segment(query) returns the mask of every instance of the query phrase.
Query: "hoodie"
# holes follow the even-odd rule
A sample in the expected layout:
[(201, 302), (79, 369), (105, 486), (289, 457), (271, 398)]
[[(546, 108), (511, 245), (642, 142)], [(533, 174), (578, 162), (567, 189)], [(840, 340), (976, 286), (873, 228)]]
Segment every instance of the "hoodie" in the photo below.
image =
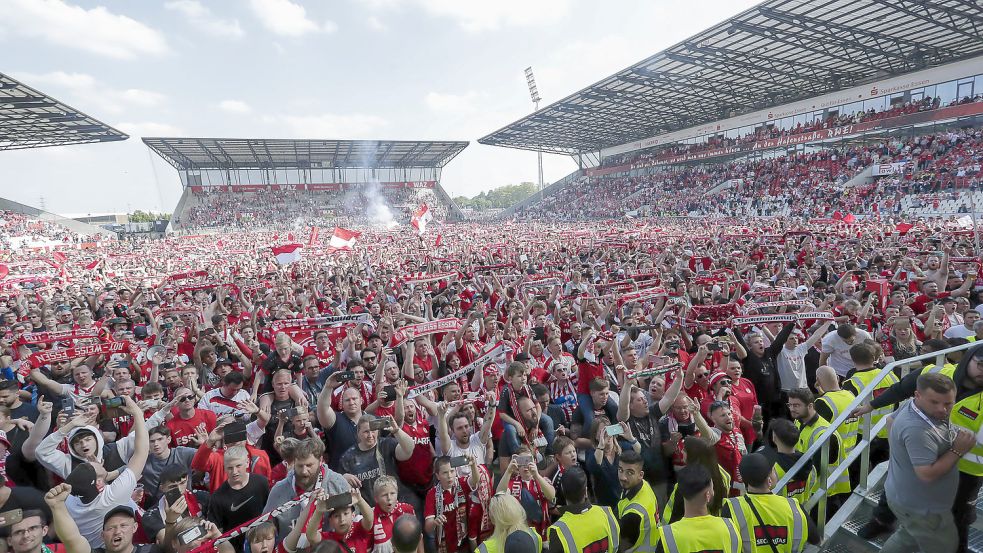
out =
[[(917, 380), (923, 370), (913, 370), (899, 382), (893, 385), (880, 395), (869, 402), (874, 409), (901, 402), (914, 396), (917, 386)], [(975, 385), (967, 376), (968, 365), (977, 353), (983, 356), (983, 343), (981, 345), (965, 350), (962, 358), (954, 371), (953, 380), (956, 386), (956, 402), (983, 391), (983, 390)]]
[[(77, 436), (85, 431), (94, 435), (98, 445), (95, 459), (102, 464), (107, 471), (117, 470), (125, 466), (134, 451), (135, 435), (132, 431), (129, 435), (112, 443), (106, 444), (100, 431), (93, 426), (74, 427), (67, 436), (68, 445)], [(85, 461), (69, 446), (69, 455), (57, 448), (67, 438), (61, 430), (56, 430), (44, 438), (36, 449), (36, 458), (39, 463), (61, 479), (65, 479), (75, 466)], [(162, 411), (155, 414), (148, 419), (146, 425), (148, 429), (158, 425), (163, 424), (166, 413)]]

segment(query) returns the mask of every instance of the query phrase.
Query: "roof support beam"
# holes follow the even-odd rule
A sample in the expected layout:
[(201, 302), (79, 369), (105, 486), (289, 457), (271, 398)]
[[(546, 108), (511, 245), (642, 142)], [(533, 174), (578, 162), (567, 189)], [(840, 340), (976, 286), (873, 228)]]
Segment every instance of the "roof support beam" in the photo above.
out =
[[(909, 15), (936, 25), (941, 25), (949, 31), (969, 38), (975, 41), (981, 40), (980, 26), (983, 22), (983, 17), (980, 13), (978, 3), (963, 3), (972, 10), (976, 10), (976, 14), (940, 5), (935, 2), (929, 1), (892, 0), (888, 1), (882, 0), (873, 0), (879, 3)], [(965, 28), (961, 27), (956, 20), (957, 17), (963, 19), (972, 26), (973, 32), (967, 32)]]

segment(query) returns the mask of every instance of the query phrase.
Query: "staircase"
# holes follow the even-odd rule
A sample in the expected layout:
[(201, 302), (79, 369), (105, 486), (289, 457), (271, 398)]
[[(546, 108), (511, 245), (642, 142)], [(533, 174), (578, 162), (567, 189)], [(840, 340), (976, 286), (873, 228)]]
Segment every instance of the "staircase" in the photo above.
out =
[[(883, 494), (888, 468), (888, 461), (870, 468), (870, 440), (862, 437), (842, 462), (832, 473), (826, 463), (817, 468), (819, 488), (803, 506), (806, 512), (819, 512), (817, 525), (824, 538), (821, 546), (806, 550), (827, 553), (871, 553), (880, 551), (885, 541), (890, 535), (889, 531), (869, 541), (860, 537), (856, 533), (871, 520), (876, 505)], [(945, 355), (974, 347), (979, 344), (969, 343), (960, 346), (890, 363), (862, 390), (858, 396), (830, 425), (831, 431), (837, 429), (849, 419), (852, 412), (870, 399), (876, 386), (897, 368), (904, 374), (914, 367), (919, 367), (922, 360), (940, 365), (945, 364)], [(842, 507), (830, 517), (826, 510), (826, 490), (853, 465), (859, 466), (859, 483)], [(823, 433), (775, 486), (776, 492), (783, 489), (794, 474), (816, 457), (827, 458), (829, 450), (830, 433)], [(969, 552), (983, 553), (983, 516), (978, 516), (978, 520), (969, 529)], [(888, 417), (884, 417), (876, 424), (871, 425), (871, 416), (867, 414), (860, 418), (860, 436), (874, 436), (888, 423)], [(978, 498), (976, 507), (978, 514), (983, 514), (983, 503)]]

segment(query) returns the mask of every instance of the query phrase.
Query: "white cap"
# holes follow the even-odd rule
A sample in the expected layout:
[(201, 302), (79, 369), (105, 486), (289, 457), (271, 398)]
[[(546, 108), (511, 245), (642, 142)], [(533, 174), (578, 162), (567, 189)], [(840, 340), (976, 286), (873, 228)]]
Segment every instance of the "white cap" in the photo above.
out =
[(683, 255), (687, 257), (693, 257), (693, 251), (688, 249), (686, 249), (683, 251)]
[(808, 287), (804, 285), (799, 285), (795, 290), (796, 294), (807, 294), (809, 293), (809, 289)]

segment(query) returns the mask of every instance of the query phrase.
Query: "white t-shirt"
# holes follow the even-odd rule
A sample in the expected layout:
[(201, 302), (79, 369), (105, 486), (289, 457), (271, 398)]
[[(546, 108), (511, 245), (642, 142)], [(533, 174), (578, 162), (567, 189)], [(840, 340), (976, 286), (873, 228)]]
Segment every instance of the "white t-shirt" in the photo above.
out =
[(804, 358), (811, 348), (808, 344), (802, 343), (792, 349), (785, 347), (782, 348), (777, 358), (777, 369), (779, 374), (782, 390), (789, 390), (808, 387)]
[(822, 352), (828, 355), (827, 364), (833, 368), (837, 375), (844, 377), (854, 368), (854, 364), (850, 356), (849, 351), (852, 346), (871, 338), (870, 334), (863, 330), (858, 328), (855, 336), (851, 344), (848, 344), (835, 332), (828, 333), (822, 340)]
[(90, 504), (83, 504), (77, 496), (71, 495), (66, 500), (66, 508), (78, 527), (81, 534), (89, 543), (91, 548), (102, 548), (105, 544), (102, 536), (103, 522), (104, 517), (109, 511), (118, 506), (128, 506), (136, 510), (136, 505), (131, 499), (137, 483), (136, 477), (132, 471), (124, 467), (118, 477), (106, 486)]
[(965, 324), (961, 324), (957, 326), (952, 326), (944, 332), (944, 338), (967, 338), (976, 335), (974, 331), (966, 328)]
[[(480, 442), (480, 433), (473, 433), (469, 438), (468, 446), (465, 448), (460, 447), (455, 439), (451, 436), (448, 452), (448, 456), (453, 457), (465, 455), (471, 455), (477, 460), (478, 464), (485, 464), (486, 450), (485, 445)], [(469, 465), (456, 468), (458, 477), (469, 477), (471, 473)]]

